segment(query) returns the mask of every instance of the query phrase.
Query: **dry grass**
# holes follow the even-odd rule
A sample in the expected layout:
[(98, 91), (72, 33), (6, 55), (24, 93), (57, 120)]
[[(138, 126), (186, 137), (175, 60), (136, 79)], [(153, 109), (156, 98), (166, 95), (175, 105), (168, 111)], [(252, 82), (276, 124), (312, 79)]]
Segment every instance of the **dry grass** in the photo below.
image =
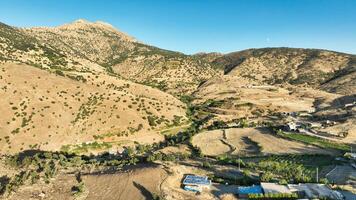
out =
[(240, 154), (244, 155), (269, 154), (330, 154), (334, 152), (324, 150), (313, 146), (280, 138), (270, 133), (265, 129), (243, 128), (232, 128), (234, 129), (216, 130), (203, 132), (193, 137), (193, 144), (199, 147), (205, 155), (215, 156), (225, 154), (230, 154), (235, 155)]
[[(80, 73), (87, 80), (85, 83), (25, 65), (6, 64), (1, 66), (0, 93), (0, 111), (3, 117), (0, 118), (0, 153), (12, 153), (31, 148), (47, 150), (59, 150), (62, 145), (75, 144), (97, 140), (102, 142), (125, 141), (136, 141), (142, 143), (150, 143), (162, 140), (162, 136), (157, 130), (173, 123), (174, 116), (182, 116), (181, 122), (185, 121), (185, 105), (174, 97), (153, 88), (137, 84), (100, 73), (96, 74), (86, 73)], [(153, 117), (154, 125), (150, 124), (148, 120), (149, 116)]]
[(149, 165), (141, 165), (131, 168), (124, 172), (91, 174), (81, 176), (85, 186), (85, 190), (81, 196), (73, 196), (71, 192), (71, 187), (77, 184), (77, 182), (74, 175), (66, 174), (60, 174), (50, 184), (38, 183), (31, 185), (22, 186), (18, 191), (5, 200), (18, 200), (41, 199), (39, 195), (43, 192), (45, 195), (45, 199), (60, 200), (66, 199), (67, 200), (81, 199), (94, 200), (101, 199), (99, 200), (130, 199), (150, 199), (150, 194), (160, 194), (160, 185), (167, 175), (166, 171), (161, 167)]

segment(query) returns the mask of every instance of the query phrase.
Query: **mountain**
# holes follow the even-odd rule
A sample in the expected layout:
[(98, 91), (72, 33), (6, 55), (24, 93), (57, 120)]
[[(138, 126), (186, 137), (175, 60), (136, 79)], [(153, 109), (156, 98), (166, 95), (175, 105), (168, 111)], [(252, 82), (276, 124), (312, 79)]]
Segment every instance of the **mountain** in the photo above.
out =
[(269, 121), (271, 116), (281, 113), (292, 113), (305, 112), (310, 113), (312, 122), (324, 123), (323, 120), (336, 121), (337, 125), (322, 129), (331, 136), (340, 135), (348, 135), (343, 141), (351, 143), (356, 142), (355, 110), (345, 107), (356, 102), (356, 70), (355, 55), (316, 49), (284, 48), (264, 48), (262, 49), (250, 49), (221, 55), (217, 54), (200, 54), (194, 55), (212, 63), (215, 67), (224, 71), (224, 75), (212, 78), (200, 85), (194, 94), (196, 104), (210, 105), (209, 112), (214, 114), (214, 118), (210, 118), (210, 125), (217, 124), (216, 120), (227, 124), (237, 118), (242, 118), (246, 117), (256, 122), (263, 121)]
[(250, 49), (242, 51), (230, 53), (219, 57), (213, 60), (212, 63), (217, 65), (224, 69), (224, 75), (243, 77), (250, 80), (254, 83), (259, 84), (284, 84), (301, 85), (305, 84), (311, 87), (320, 88), (324, 90), (343, 94), (356, 93), (355, 86), (355, 79), (351, 79), (356, 76), (356, 66), (355, 62), (356, 56), (348, 54), (324, 50), (312, 49), (282, 48), (264, 48), (262, 49)]
[(115, 73), (126, 79), (156, 87), (174, 94), (188, 93), (193, 91), (200, 83), (210, 78), (218, 73), (209, 63), (199, 59), (177, 52), (165, 50), (138, 42), (133, 38), (117, 30), (107, 23), (99, 22), (94, 23), (83, 20), (78, 20), (72, 23), (52, 28), (37, 28), (21, 29), (21, 31), (42, 42), (58, 48), (60, 52), (68, 57), (78, 61), (82, 65), (86, 65), (82, 60), (102, 66), (102, 68), (95, 67), (89, 70), (99, 70), (105, 69), (111, 73)]
[(100, 22), (93, 23), (83, 20), (78, 20), (68, 24), (53, 28), (39, 27), (24, 29), (20, 30), (44, 43), (54, 46), (64, 54), (68, 56), (84, 59), (103, 66), (109, 62), (109, 60), (116, 56), (120, 56), (126, 52), (132, 51), (135, 47), (135, 39), (117, 30), (110, 25)]
[[(73, 23), (53, 28), (33, 28), (27, 29), (12, 27), (4, 24), (0, 24), (0, 93), (2, 97), (0, 101), (0, 112), (4, 114), (0, 121), (0, 153), (13, 153), (28, 149), (59, 150), (63, 149), (79, 153), (98, 152), (104, 150), (120, 148), (125, 145), (132, 145), (136, 142), (147, 144), (163, 140), (163, 135), (159, 133), (168, 127), (186, 123), (185, 105), (175, 97), (151, 86), (140, 84), (111, 70), (116, 65), (110, 64), (115, 56), (130, 55), (140, 57), (139, 53), (155, 51), (150, 56), (162, 55), (160, 62), (166, 58), (174, 60), (180, 59), (184, 62), (186, 56), (175, 52), (170, 56), (170, 52), (138, 43), (131, 37), (118, 31), (109, 25), (101, 22), (92, 23), (80, 20)], [(159, 74), (161, 68), (150, 67), (146, 71), (156, 71), (157, 75), (141, 81), (153, 82), (156, 76), (169, 81), (178, 77), (170, 77), (166, 74)], [(180, 70), (195, 67), (173, 65)], [(184, 82), (194, 85), (199, 83), (196, 78), (194, 83)], [(127, 68), (136, 67), (128, 64)], [(167, 64), (166, 68), (174, 66)]]
[[(186, 113), (186, 106), (178, 98), (182, 96), (191, 96), (195, 105), (211, 101), (221, 101), (219, 105), (208, 111), (215, 115), (212, 121), (219, 119), (227, 121), (243, 117), (266, 117), (272, 113), (283, 112), (310, 111), (320, 104), (332, 105), (333, 101), (347, 95), (351, 103), (355, 89), (355, 56), (326, 50), (308, 49), (276, 48), (252, 49), (226, 54), (216, 53), (201, 53), (190, 55), (162, 49), (141, 43), (132, 37), (103, 22), (90, 22), (83, 20), (78, 20), (71, 23), (55, 27), (16, 28), (5, 24), (0, 24), (0, 95), (4, 97), (0, 101), (0, 111), (6, 114), (0, 120), (0, 142), (3, 152), (15, 152), (25, 149), (38, 147), (48, 150), (66, 149), (86, 152), (81, 143), (96, 144), (88, 147), (98, 151), (103, 148), (113, 148), (138, 142), (150, 143), (164, 139), (162, 133), (172, 129), (180, 130), (180, 126), (186, 126), (189, 122)], [(340, 112), (332, 106), (328, 110)], [(319, 109), (317, 114), (326, 113)]]
[[(255, 184), (261, 181), (297, 184), (314, 181), (315, 169), (320, 169), (320, 182), (329, 181), (336, 184), (355, 186), (351, 177), (354, 171), (346, 157), (340, 162), (334, 162), (356, 145), (356, 88), (355, 55), (316, 49), (276, 48), (251, 49), (226, 54), (218, 53), (201, 53), (190, 55), (162, 49), (142, 43), (104, 22), (77, 21), (57, 27), (16, 28), (5, 24), (0, 25), (0, 199), (215, 199), (235, 199), (236, 195), (228, 194), (235, 185)], [(205, 190), (199, 195), (182, 189), (181, 183), (188, 173), (208, 176), (219, 190)]]
[(0, 23), (0, 39), (1, 43), (0, 52), (0, 62), (3, 63), (7, 61), (25, 63), (39, 67), (46, 68), (63, 68), (67, 66), (73, 65), (74, 61), (69, 58), (65, 55), (57, 48), (48, 44), (44, 43), (40, 41), (36, 38), (32, 36), (27, 34), (23, 31), (17, 28), (6, 25), (7, 24)]

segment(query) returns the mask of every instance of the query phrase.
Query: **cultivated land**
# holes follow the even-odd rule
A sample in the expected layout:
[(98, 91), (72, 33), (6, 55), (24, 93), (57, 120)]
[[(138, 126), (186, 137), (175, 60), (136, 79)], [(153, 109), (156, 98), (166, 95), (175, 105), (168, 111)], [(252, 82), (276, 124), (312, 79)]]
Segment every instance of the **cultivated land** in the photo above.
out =
[(204, 155), (215, 156), (226, 154), (235, 155), (241, 155), (245, 156), (260, 155), (283, 154), (331, 154), (334, 152), (329, 151), (310, 145), (284, 139), (272, 134), (268, 129), (242, 128), (232, 128), (230, 129), (207, 131), (200, 133), (193, 137), (192, 144), (195, 146), (199, 147)]
[(117, 199), (148, 199), (152, 198), (151, 192), (159, 194), (162, 181), (164, 180), (167, 175), (166, 171), (160, 167), (154, 166), (138, 166), (131, 169), (127, 169), (123, 172), (114, 174), (109, 172), (96, 174), (95, 173), (87, 175), (83, 174), (82, 178), (86, 188), (86, 192), (81, 196), (74, 197), (71, 193), (71, 187), (76, 184), (76, 178), (74, 174), (60, 174), (54, 181), (55, 184), (35, 184), (31, 186), (21, 188), (17, 193), (17, 195), (9, 199), (17, 200), (20, 199), (41, 199), (41, 194), (45, 194), (46, 197), (54, 200), (71, 199), (86, 199), (91, 200), (100, 199), (104, 200)]
[[(355, 162), (342, 156), (352, 148), (356, 149), (356, 55), (315, 49), (273, 48), (251, 49), (227, 54), (213, 53), (203, 53), (188, 55), (147, 45), (103, 22), (77, 21), (57, 27), (18, 28), (0, 23), (0, 161), (0, 199), (22, 200), (35, 199), (236, 199), (235, 193), (237, 185), (247, 186), (261, 182), (300, 183), (316, 182), (317, 167), (322, 182), (335, 182), (338, 186), (355, 193), (355, 169), (350, 165)], [(199, 194), (182, 190), (181, 182), (186, 174), (207, 175), (213, 182), (212, 187)], [(296, 124), (299, 130), (290, 130), (287, 124)], [(347, 175), (340, 175), (346, 169)]]

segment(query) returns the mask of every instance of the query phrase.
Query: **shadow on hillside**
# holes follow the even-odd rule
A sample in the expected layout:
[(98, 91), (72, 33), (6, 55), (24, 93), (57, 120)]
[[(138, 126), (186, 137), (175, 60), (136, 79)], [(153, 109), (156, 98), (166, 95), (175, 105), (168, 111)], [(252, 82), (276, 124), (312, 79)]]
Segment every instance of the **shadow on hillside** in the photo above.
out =
[[(124, 173), (139, 169), (150, 168), (154, 168), (159, 166), (159, 164), (153, 163), (141, 163), (143, 164), (139, 164), (127, 166), (120, 168), (113, 166), (107, 167), (96, 171), (90, 172), (82, 172), (82, 175), (90, 176), (94, 176), (107, 175), (119, 173)], [(72, 172), (68, 174), (74, 174), (77, 172)]]
[(356, 101), (356, 95), (346, 95), (348, 96), (344, 96), (334, 99), (332, 103), (330, 104), (334, 107), (342, 107), (346, 104), (348, 104), (352, 103)]
[(150, 200), (154, 199), (154, 198), (151, 192), (142, 185), (134, 181), (133, 180), (133, 185), (138, 189), (145, 198), (146, 200)]
[[(64, 152), (53, 152), (38, 150), (25, 150), (11, 157), (11, 161), (14, 165), (21, 166), (24, 164), (26, 158), (32, 158), (37, 157), (40, 159), (52, 159), (57, 160), (63, 163), (70, 163), (71, 166), (80, 166), (85, 165), (89, 167), (92, 166), (99, 171), (91, 172), (83, 172), (83, 175), (92, 175), (109, 174), (113, 174), (118, 172), (129, 171), (139, 169), (157, 167), (159, 164), (151, 163), (147, 163), (145, 157), (141, 156), (133, 158), (123, 153), (121, 154), (113, 154), (105, 153), (97, 155), (78, 155), (70, 153)], [(131, 159), (136, 159), (135, 161), (131, 163)], [(96, 166), (103, 166), (100, 168), (96, 168)], [(75, 172), (70, 172), (69, 174), (77, 173)]]
[(9, 183), (10, 179), (9, 177), (5, 175), (6, 176), (1, 176), (0, 179), (0, 195), (4, 194), (6, 187), (1, 187), (7, 185)]
[(39, 150), (25, 150), (23, 151), (18, 153), (18, 157), (19, 161), (23, 161), (23, 159), (25, 159), (27, 157), (32, 157), (39, 153), (43, 153), (41, 154), (45, 153), (45, 151)]

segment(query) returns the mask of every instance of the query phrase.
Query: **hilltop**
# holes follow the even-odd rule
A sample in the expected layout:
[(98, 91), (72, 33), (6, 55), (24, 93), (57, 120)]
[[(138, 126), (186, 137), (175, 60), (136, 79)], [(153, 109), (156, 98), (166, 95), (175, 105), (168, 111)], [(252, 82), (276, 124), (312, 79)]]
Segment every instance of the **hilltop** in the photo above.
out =
[(30, 36), (35, 38), (43, 43), (56, 47), (59, 51), (68, 57), (77, 60), (85, 59), (84, 66), (88, 62), (101, 66), (103, 68), (91, 68), (88, 70), (100, 70), (104, 69), (111, 73), (115, 73), (126, 79), (140, 83), (156, 87), (174, 94), (187, 93), (191, 92), (202, 82), (210, 78), (218, 73), (209, 63), (178, 52), (170, 51), (141, 43), (126, 34), (119, 31), (108, 24), (103, 22), (90, 22), (83, 20), (77, 20), (75, 22), (52, 28), (36, 28), (22, 29), (21, 31)]

